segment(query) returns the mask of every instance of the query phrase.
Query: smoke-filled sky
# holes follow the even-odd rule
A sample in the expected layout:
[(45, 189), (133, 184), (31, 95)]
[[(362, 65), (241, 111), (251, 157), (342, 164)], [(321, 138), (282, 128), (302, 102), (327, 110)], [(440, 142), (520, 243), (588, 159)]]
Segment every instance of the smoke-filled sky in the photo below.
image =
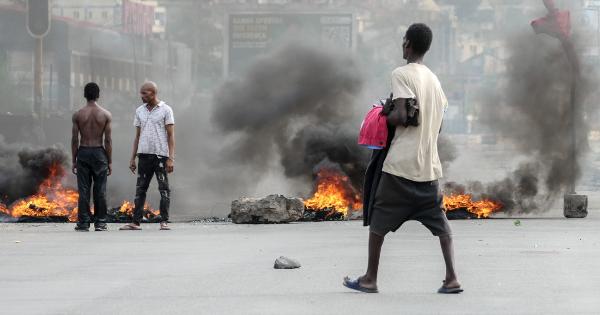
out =
[[(399, 48), (405, 28), (413, 22), (428, 22), (428, 15), (400, 2), (387, 5), (365, 5), (360, 8), (337, 6), (336, 10), (362, 13), (365, 9), (374, 17), (373, 22), (362, 25), (353, 50), (349, 51), (330, 45), (299, 44), (306, 41), (302, 36), (292, 36), (250, 63), (246, 71), (228, 79), (222, 73), (224, 53), (223, 18), (230, 8), (199, 5), (201, 17), (189, 7), (168, 7), (171, 23), (167, 27), (170, 43), (181, 42), (192, 48), (193, 81), (181, 86), (171, 77), (147, 78), (159, 82), (159, 94), (175, 111), (177, 151), (175, 173), (170, 177), (174, 215), (191, 216), (226, 215), (231, 201), (242, 196), (260, 196), (275, 192), (304, 197), (311, 192), (315, 166), (325, 160), (335, 163), (360, 187), (365, 164), (370, 152), (356, 145), (356, 136), (361, 119), (374, 101), (388, 95), (392, 68), (404, 63)], [(425, 62), (437, 73), (450, 100), (449, 118), (464, 118), (445, 122), (440, 148), (448, 183), (458, 177), (467, 190), (495, 196), (520, 210), (544, 207), (539, 203), (561, 194), (570, 178), (566, 113), (569, 96), (569, 67), (559, 42), (541, 35), (534, 35), (527, 21), (546, 14), (541, 2), (537, 6), (529, 0), (523, 10), (498, 1), (490, 1), (495, 11), (482, 11), (467, 1), (439, 0), (438, 5), (457, 5), (456, 10), (437, 11), (444, 18), (432, 20), (434, 42)], [(33, 145), (35, 136), (14, 118), (4, 115), (2, 121), (15, 121), (14, 125), (3, 124), (0, 128), (1, 135), (23, 134), (0, 145), (0, 194), (12, 196), (26, 193), (40, 178), (27, 176), (34, 164), (20, 163), (21, 156), (54, 155), (53, 159), (64, 161), (67, 172), (66, 183), (72, 186), (76, 183), (69, 171), (70, 112), (52, 113), (45, 124), (46, 143)], [(108, 183), (110, 205), (116, 206), (126, 199), (134, 200), (135, 178), (127, 169), (134, 133), (132, 125), (134, 108), (140, 104), (136, 87), (131, 87), (127, 95), (113, 93), (102, 86), (100, 104), (114, 111), (114, 171)], [(467, 124), (466, 116), (474, 116), (477, 123), (486, 126), (488, 132), (514, 147), (519, 160), (503, 170), (505, 156), (488, 156), (498, 177), (463, 166), (479, 156), (464, 150), (462, 136), (454, 130)], [(0, 110), (4, 113), (29, 104), (24, 88), (15, 88), (28, 76), (20, 72), (32, 68), (26, 62), (31, 56), (18, 56), (0, 42)], [(118, 58), (142, 58), (153, 45), (139, 46), (127, 37), (115, 42), (107, 33), (88, 41), (84, 33), (72, 37), (74, 46), (97, 48), (97, 53)], [(590, 100), (583, 105), (577, 126), (580, 144), (579, 174), (590, 166), (583, 160), (591, 117), (595, 110)], [(473, 57), (490, 55), (506, 70), (487, 75), (469, 73)], [(596, 80), (591, 68), (585, 67), (580, 99), (585, 99)], [(457, 14), (453, 36), (447, 36), (446, 14)], [(100, 63), (81, 63), (95, 75), (108, 69)], [(151, 205), (158, 206), (158, 195), (153, 182), (148, 195)], [(81, 107), (85, 100), (75, 91), (73, 108)], [(590, 39), (577, 30), (577, 43), (589, 43)], [(62, 153), (47, 148), (55, 143), (62, 143)], [(575, 29), (582, 21), (574, 9), (573, 21)], [(478, 80), (494, 83), (486, 86), (469, 85)], [(294, 10), (299, 6), (280, 6), (278, 11)], [(484, 23), (494, 20), (492, 32)], [(8, 73), (4, 69), (18, 69), (19, 73)], [(484, 46), (472, 48), (483, 40)], [(159, 60), (175, 59), (165, 55)]]

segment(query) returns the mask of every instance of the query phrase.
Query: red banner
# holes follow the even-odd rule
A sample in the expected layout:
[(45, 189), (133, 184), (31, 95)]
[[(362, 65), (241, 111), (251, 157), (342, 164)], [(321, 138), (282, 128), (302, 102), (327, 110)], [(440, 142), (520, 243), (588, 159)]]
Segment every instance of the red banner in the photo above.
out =
[(128, 0), (123, 0), (122, 5), (122, 18), (123, 32), (140, 35), (148, 35), (152, 34), (152, 28), (154, 24), (155, 17), (154, 10), (154, 6)]

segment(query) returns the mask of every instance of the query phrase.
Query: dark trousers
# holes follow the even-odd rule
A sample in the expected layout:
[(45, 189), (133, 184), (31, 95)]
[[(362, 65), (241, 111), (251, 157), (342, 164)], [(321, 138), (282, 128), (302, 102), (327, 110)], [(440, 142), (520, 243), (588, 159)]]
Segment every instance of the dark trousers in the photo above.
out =
[(146, 194), (153, 175), (156, 175), (159, 190), (161, 198), (160, 203), (160, 215), (162, 221), (168, 221), (169, 217), (170, 196), (170, 192), (166, 167), (167, 158), (155, 155), (147, 154), (138, 154), (138, 175), (136, 187), (136, 194), (134, 202), (135, 205), (133, 219), (133, 223), (138, 224), (142, 221), (144, 207), (146, 199)]
[(78, 225), (89, 225), (92, 217), (90, 209), (90, 200), (93, 184), (93, 196), (95, 225), (102, 225), (106, 224), (107, 214), (106, 187), (108, 172), (108, 159), (104, 148), (100, 147), (81, 147), (78, 149), (76, 166), (77, 168), (77, 177), (79, 197), (78, 202)]

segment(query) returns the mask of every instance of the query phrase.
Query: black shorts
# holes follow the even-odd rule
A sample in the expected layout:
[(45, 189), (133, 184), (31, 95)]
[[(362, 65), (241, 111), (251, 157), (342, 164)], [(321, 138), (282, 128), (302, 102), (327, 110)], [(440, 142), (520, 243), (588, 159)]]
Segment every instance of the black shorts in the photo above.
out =
[(394, 232), (405, 222), (411, 220), (415, 220), (420, 222), (431, 231), (433, 235), (438, 236), (451, 235), (451, 230), (447, 219), (442, 207), (442, 202), (443, 198), (439, 188), (438, 181), (422, 182), (416, 182), (386, 173), (383, 173), (376, 193), (371, 216), (370, 231), (379, 235), (384, 236), (390, 231)]

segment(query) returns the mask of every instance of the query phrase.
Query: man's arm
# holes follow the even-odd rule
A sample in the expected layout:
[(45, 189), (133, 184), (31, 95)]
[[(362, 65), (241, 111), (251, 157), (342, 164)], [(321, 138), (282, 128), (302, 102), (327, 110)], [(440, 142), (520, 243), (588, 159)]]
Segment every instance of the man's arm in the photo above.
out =
[(107, 112), (107, 122), (104, 131), (104, 147), (107, 155), (108, 163), (108, 175), (111, 175), (112, 171), (112, 116), (111, 114)]
[(175, 148), (174, 124), (170, 124), (166, 126), (168, 141), (169, 157), (166, 164), (167, 166), (167, 172), (169, 173), (173, 172), (174, 168)]
[(141, 127), (137, 126), (139, 127), (136, 127), (136, 133), (133, 145), (133, 150), (130, 162), (130, 169), (135, 175), (136, 165), (135, 158), (136, 158), (139, 142), (141, 130)]
[(407, 119), (406, 98), (398, 98), (393, 101), (394, 107), (392, 111), (387, 115), (387, 120), (388, 124), (395, 127), (402, 126), (406, 124)]
[(75, 113), (72, 117), (72, 136), (71, 140), (72, 162), (72, 171), (75, 175), (77, 172), (76, 165), (78, 149), (79, 145), (79, 129), (77, 121), (77, 113)]

